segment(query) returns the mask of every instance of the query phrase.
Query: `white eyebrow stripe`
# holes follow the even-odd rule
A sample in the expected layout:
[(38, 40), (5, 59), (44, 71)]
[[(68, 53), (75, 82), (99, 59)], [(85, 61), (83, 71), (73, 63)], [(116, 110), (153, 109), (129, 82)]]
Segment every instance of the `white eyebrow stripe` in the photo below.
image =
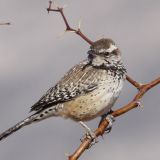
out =
[(101, 49), (100, 48), (99, 53), (103, 53), (107, 51), (106, 49)]
[(111, 44), (110, 47), (111, 48), (105, 49), (101, 49), (100, 48), (99, 53), (109, 52), (110, 53), (115, 50), (118, 49), (115, 45)]
[(107, 52), (111, 53), (113, 51), (117, 49), (118, 49), (115, 45), (111, 44), (110, 46), (111, 47), (107, 49)]

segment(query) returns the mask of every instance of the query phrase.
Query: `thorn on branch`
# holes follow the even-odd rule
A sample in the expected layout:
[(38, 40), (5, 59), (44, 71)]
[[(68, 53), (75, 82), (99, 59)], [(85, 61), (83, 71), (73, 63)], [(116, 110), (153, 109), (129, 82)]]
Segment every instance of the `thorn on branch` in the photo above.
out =
[(140, 108), (144, 108), (144, 107), (140, 101), (137, 101), (137, 106)]
[(47, 9), (49, 15), (49, 9), (51, 8), (52, 2), (53, 1), (49, 1), (49, 8), (47, 8)]
[(80, 30), (81, 26), (81, 18), (78, 22), (78, 30)]
[(55, 3), (54, 3), (51, 1), (49, 1), (49, 7), (47, 9), (48, 13), (51, 11), (55, 12), (59, 12), (61, 15), (66, 26), (66, 31), (73, 32), (77, 34), (78, 35), (88, 43), (91, 45), (93, 45), (93, 41), (92, 41), (86, 36), (81, 32), (80, 27), (80, 23), (79, 21), (78, 29), (75, 29), (71, 27), (70, 26), (66, 17), (64, 14), (63, 9), (64, 11), (65, 6), (61, 7), (60, 7), (56, 5), (55, 7)]

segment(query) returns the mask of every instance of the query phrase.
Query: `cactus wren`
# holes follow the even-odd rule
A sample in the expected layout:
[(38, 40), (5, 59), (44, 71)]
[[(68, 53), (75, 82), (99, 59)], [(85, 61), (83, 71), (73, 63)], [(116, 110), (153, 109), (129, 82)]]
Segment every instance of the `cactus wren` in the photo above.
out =
[(89, 132), (90, 130), (82, 121), (86, 121), (96, 118), (94, 117), (102, 116), (108, 113), (111, 109), (119, 95), (122, 89), (124, 80), (125, 80), (126, 70), (123, 65), (121, 59), (121, 55), (120, 51), (115, 44), (111, 39), (101, 39), (93, 43), (88, 52), (88, 58), (72, 68), (56, 85), (48, 90), (45, 95), (43, 95), (41, 99), (31, 107), (31, 111), (35, 111), (35, 113), (29, 117), (18, 123), (0, 135), (0, 140), (8, 136), (23, 127), (34, 122), (37, 122), (52, 116), (61, 116), (65, 118), (69, 118), (75, 121), (79, 121), (82, 126)]

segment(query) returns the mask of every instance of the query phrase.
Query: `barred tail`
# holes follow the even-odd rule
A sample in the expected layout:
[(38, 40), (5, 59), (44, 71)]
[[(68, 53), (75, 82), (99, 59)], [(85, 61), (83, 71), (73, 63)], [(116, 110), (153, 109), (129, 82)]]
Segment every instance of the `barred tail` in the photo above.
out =
[(25, 126), (30, 124), (35, 121), (38, 115), (39, 114), (35, 114), (33, 115), (32, 115), (29, 117), (23, 120), (12, 127), (7, 130), (1, 134), (0, 135), (0, 141), (5, 138), (7, 137), (18, 130)]

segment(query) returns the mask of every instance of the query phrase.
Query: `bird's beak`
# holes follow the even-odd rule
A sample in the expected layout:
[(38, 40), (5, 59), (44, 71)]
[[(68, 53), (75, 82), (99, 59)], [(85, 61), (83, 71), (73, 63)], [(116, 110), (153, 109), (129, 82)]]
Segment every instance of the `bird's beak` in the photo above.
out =
[(86, 53), (88, 53), (88, 57), (89, 59), (93, 59), (95, 56), (95, 52), (93, 50), (90, 50)]

